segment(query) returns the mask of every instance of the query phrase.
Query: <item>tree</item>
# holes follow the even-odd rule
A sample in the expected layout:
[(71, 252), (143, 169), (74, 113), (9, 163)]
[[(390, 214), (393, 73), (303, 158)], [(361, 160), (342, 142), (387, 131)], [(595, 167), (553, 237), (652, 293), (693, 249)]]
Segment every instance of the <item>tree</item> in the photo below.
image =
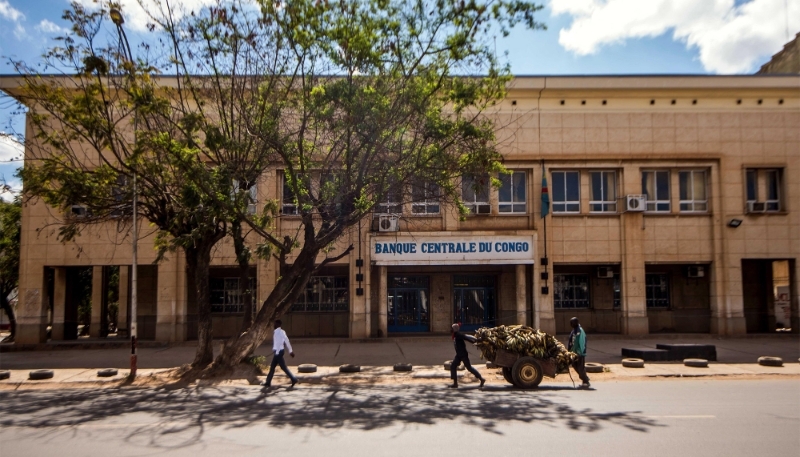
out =
[(11, 203), (0, 199), (0, 308), (8, 317), (10, 325), (10, 335), (6, 341), (13, 341), (16, 334), (16, 318), (14, 309), (9, 299), (12, 294), (17, 288), (19, 279), (20, 258), (21, 222), (21, 201), (19, 197), (15, 197)]
[[(251, 255), (278, 259), (281, 275), (247, 330), (231, 339), (204, 376), (227, 372), (265, 340), (271, 323), (292, 305), (316, 271), (348, 254), (353, 246), (334, 253), (335, 242), (382, 203), (409, 201), (424, 195), (442, 199), (466, 214), (458, 194), (460, 176), (504, 171), (495, 144), (493, 123), (484, 112), (503, 96), (510, 75), (508, 67), (499, 67), (489, 43), (492, 33), (504, 33), (520, 21), (530, 28), (542, 28), (532, 17), (541, 7), (525, 1), (424, 0), (292, 1), (259, 0), (257, 10), (245, 1), (229, 0), (199, 11), (176, 11), (168, 3), (151, 5), (154, 40), (140, 45), (135, 63), (123, 57), (112, 39), (103, 44), (99, 34), (106, 10), (86, 11), (76, 3), (67, 15), (81, 44), (68, 37), (47, 55), (55, 67), (71, 69), (68, 78), (40, 78), (20, 64), (26, 83), (25, 97), (36, 109), (29, 115), (43, 151), (23, 173), (27, 193), (65, 211), (78, 201), (92, 210), (85, 218), (64, 220), (60, 236), (69, 240), (88, 224), (116, 221), (129, 210), (130, 182), (134, 175), (140, 179), (141, 214), (159, 228), (158, 246), (162, 253), (182, 249), (195, 279), (201, 315), (200, 342), (194, 364), (199, 370), (210, 361), (210, 306), (208, 300), (208, 267), (212, 246), (227, 234), (233, 237), (240, 269), (248, 267)], [(253, 212), (251, 190), (265, 172), (279, 170), (288, 188), (287, 204), (298, 217), (294, 231), (275, 230), (284, 202), (267, 201)], [(248, 231), (260, 239), (252, 254), (243, 237)]]

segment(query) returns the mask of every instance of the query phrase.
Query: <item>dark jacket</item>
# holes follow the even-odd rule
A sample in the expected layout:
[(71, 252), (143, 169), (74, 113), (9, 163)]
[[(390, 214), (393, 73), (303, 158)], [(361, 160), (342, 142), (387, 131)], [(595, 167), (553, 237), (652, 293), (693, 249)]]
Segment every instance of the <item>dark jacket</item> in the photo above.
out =
[(466, 346), (466, 342), (475, 343), (475, 337), (461, 332), (454, 332), (453, 339), (456, 355), (464, 357), (469, 355), (468, 354)]

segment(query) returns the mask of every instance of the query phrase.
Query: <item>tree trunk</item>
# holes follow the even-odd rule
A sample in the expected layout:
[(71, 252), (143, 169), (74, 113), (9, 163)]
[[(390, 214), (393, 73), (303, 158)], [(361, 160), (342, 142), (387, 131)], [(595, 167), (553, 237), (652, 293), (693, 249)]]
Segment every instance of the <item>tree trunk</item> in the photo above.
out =
[(13, 342), (15, 338), (16, 332), (16, 319), (14, 310), (7, 298), (9, 292), (3, 290), (0, 294), (0, 308), (5, 312), (9, 319), (10, 329), (10, 336), (4, 341), (9, 342)]
[(211, 316), (209, 270), (211, 249), (214, 243), (205, 243), (185, 250), (188, 274), (194, 277), (197, 304), (198, 308), (198, 343), (195, 358), (191, 366), (196, 369), (202, 369), (213, 361), (213, 340)]
[(233, 222), (231, 231), (234, 243), (235, 252), (239, 268), (239, 292), (243, 305), (244, 311), (244, 315), (241, 332), (247, 332), (253, 322), (253, 298), (254, 292), (250, 287), (250, 265), (249, 263), (250, 257), (242, 232), (242, 227), (239, 221)]
[(253, 323), (248, 331), (231, 338), (217, 357), (212, 366), (202, 375), (208, 377), (219, 376), (232, 372), (234, 367), (256, 350), (267, 337), (272, 322), (280, 317), (296, 300), (303, 291), (314, 270), (316, 256), (318, 249), (304, 249), (293, 264), (281, 277), (273, 290), (264, 302)]

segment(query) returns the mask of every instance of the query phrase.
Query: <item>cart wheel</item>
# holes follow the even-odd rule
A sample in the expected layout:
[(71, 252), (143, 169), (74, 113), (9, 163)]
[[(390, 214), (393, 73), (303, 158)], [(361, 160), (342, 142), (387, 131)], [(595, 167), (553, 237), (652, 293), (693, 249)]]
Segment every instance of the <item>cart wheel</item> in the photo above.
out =
[(512, 376), (512, 369), (507, 367), (502, 367), (502, 373), (505, 380), (509, 383), (513, 385), (515, 385), (515, 383)]
[(512, 369), (512, 375), (516, 386), (527, 389), (538, 387), (537, 386), (541, 383), (543, 375), (543, 371), (541, 366), (537, 360), (532, 357), (521, 357), (514, 365)]

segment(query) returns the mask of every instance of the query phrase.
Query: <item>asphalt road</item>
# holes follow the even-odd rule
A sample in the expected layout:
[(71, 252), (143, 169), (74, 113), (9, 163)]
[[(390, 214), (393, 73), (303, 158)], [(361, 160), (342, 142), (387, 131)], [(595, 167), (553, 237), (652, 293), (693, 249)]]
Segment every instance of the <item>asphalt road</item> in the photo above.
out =
[(714, 455), (739, 456), (769, 455), (796, 456), (800, 451), (800, 391), (797, 380), (677, 380), (602, 382), (587, 391), (556, 385), (529, 392), (498, 385), (482, 391), (472, 387), (453, 391), (441, 386), (311, 387), (301, 385), (293, 389), (236, 388), (36, 390), (0, 392), (0, 457), (37, 456), (83, 457), (101, 455), (130, 456), (168, 455), (173, 456), (384, 456), (412, 455), (460, 456), (601, 455), (631, 456)]

